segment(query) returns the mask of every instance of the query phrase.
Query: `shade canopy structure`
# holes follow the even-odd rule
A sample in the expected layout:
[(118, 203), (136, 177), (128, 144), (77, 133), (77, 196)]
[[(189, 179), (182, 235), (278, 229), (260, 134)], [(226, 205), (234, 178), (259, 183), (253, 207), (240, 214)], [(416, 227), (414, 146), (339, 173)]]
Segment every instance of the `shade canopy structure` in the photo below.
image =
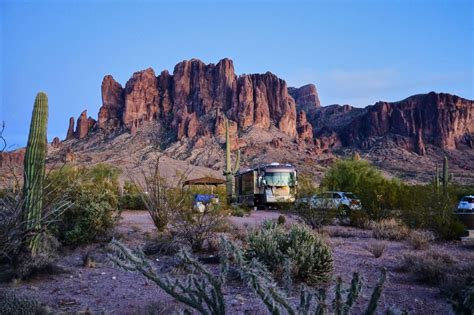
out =
[(217, 186), (225, 184), (226, 182), (225, 180), (211, 177), (201, 177), (203, 178), (198, 178), (184, 181), (183, 186), (193, 186), (197, 185), (204, 186)]

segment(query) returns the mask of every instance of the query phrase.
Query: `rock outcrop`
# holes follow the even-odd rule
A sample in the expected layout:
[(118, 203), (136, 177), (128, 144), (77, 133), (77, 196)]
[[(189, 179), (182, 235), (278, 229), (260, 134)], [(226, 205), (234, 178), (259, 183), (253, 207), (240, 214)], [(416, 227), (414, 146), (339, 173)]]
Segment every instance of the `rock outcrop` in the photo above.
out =
[(124, 92), (122, 86), (117, 82), (114, 79), (111, 75), (106, 75), (103, 80), (101, 88), (102, 96), (102, 106), (100, 109), (98, 116), (98, 128), (108, 130), (114, 129), (120, 127), (122, 121), (122, 117), (124, 106)]
[(84, 110), (81, 114), (77, 120), (77, 124), (76, 129), (74, 136), (79, 139), (82, 139), (86, 137), (89, 133), (89, 131), (93, 130), (96, 126), (96, 122), (97, 121), (92, 118), (87, 116), (87, 110)]
[(66, 140), (74, 138), (75, 134), (74, 128), (75, 122), (74, 117), (70, 117), (69, 122), (69, 126), (67, 131)]
[[(102, 84), (102, 105), (100, 109), (97, 125), (99, 129), (112, 130), (123, 127), (134, 133), (140, 124), (146, 121), (156, 120), (176, 132), (176, 138), (194, 137), (211, 133), (217, 119), (215, 113), (218, 109), (231, 120), (237, 122), (240, 129), (252, 126), (268, 129), (272, 124), (291, 137), (297, 137), (296, 105), (288, 90), (286, 83), (271, 73), (236, 76), (231, 59), (224, 59), (215, 64), (206, 64), (198, 59), (179, 62), (175, 67), (172, 75), (165, 71), (156, 77), (154, 70), (150, 68), (134, 73), (123, 89), (110, 75), (104, 77)], [(75, 137), (81, 139), (87, 134), (83, 114), (78, 120)]]
[(362, 109), (358, 109), (347, 106), (339, 106), (335, 105), (321, 109), (312, 113), (310, 120), (313, 125), (315, 138), (319, 139), (317, 144), (321, 144), (330, 139), (333, 143), (335, 135), (343, 146), (357, 146), (363, 149), (369, 149), (377, 142), (386, 138), (392, 140), (397, 146), (422, 155), (426, 155), (426, 145), (430, 144), (445, 149), (455, 149), (462, 144), (469, 146), (474, 132), (474, 102), (454, 95), (430, 92), (432, 93), (412, 96), (399, 102), (380, 102)]
[(59, 138), (58, 137), (54, 137), (52, 143), (51, 141), (51, 146), (54, 148), (60, 148), (61, 146), (61, 142)]
[(321, 152), (340, 147), (353, 146), (368, 150), (380, 138), (389, 137), (396, 145), (424, 156), (427, 143), (446, 149), (456, 149), (460, 143), (473, 147), (474, 138), (474, 115), (473, 102), (453, 95), (432, 93), (413, 96), (399, 102), (379, 102), (363, 109), (336, 105), (321, 107), (316, 87), (310, 84), (297, 88), (288, 88), (285, 81), (270, 73), (236, 75), (231, 59), (224, 59), (215, 64), (206, 64), (196, 58), (176, 64), (172, 74), (165, 70), (157, 76), (151, 68), (134, 73), (123, 88), (111, 75), (105, 76), (102, 83), (102, 104), (97, 122), (84, 111), (79, 118), (74, 133), (74, 118), (70, 120), (67, 139), (73, 138), (84, 139), (91, 131), (100, 130), (107, 132), (117, 130), (128, 130), (133, 136), (145, 121), (155, 121), (166, 129), (173, 132), (175, 141), (190, 137), (196, 143), (202, 137), (217, 137), (218, 141), (222, 140), (225, 117), (229, 119), (232, 127), (236, 129), (235, 136), (251, 127), (266, 129), (276, 127), (293, 141), (311, 143)]
[(27, 151), (23, 148), (14, 151), (8, 152), (0, 152), (0, 167), (4, 167), (13, 168), (17, 166), (22, 166), (24, 161), (25, 151)]
[(289, 93), (295, 101), (298, 106), (298, 110), (308, 111), (312, 109), (318, 108), (321, 106), (317, 90), (315, 84), (308, 84), (298, 88), (292, 87), (288, 88)]
[(298, 138), (304, 141), (311, 141), (313, 138), (313, 132), (312, 125), (307, 121), (306, 112), (301, 110), (298, 114), (297, 121), (297, 126)]

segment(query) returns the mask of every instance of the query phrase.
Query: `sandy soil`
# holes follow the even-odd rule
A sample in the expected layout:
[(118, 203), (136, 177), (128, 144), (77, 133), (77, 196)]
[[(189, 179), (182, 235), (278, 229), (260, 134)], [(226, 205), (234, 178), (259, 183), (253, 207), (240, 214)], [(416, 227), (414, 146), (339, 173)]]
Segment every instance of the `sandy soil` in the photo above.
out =
[[(150, 303), (158, 302), (163, 315), (184, 307), (166, 295), (162, 290), (139, 274), (122, 271), (107, 261), (104, 245), (93, 245), (87, 247), (68, 249), (61, 253), (60, 264), (66, 270), (62, 273), (42, 276), (28, 281), (0, 285), (0, 292), (12, 290), (19, 294), (36, 298), (56, 312), (69, 313), (89, 310), (93, 313), (120, 314), (141, 314)], [(352, 311), (354, 315), (362, 312), (362, 305), (366, 305), (371, 291), (377, 280), (382, 266), (388, 269), (388, 277), (379, 306), (380, 313), (390, 307), (400, 310), (406, 309), (410, 314), (452, 314), (451, 307), (436, 288), (419, 284), (408, 274), (397, 269), (402, 254), (410, 249), (407, 244), (400, 242), (389, 242), (382, 258), (374, 258), (365, 248), (371, 237), (371, 232), (348, 227), (328, 226), (323, 229), (329, 234), (335, 262), (335, 275), (340, 275), (347, 285), (350, 281), (352, 272), (360, 272), (365, 284), (359, 302)], [(131, 247), (144, 243), (145, 235), (154, 233), (154, 227), (147, 213), (140, 211), (126, 211), (116, 231), (116, 236)], [(241, 283), (230, 280), (225, 289), (230, 314), (266, 314), (264, 306)], [(448, 252), (458, 261), (474, 260), (474, 250), (462, 247), (459, 242), (433, 245), (433, 249)], [(268, 218), (276, 219), (280, 213), (267, 211), (258, 211), (245, 218), (230, 217), (230, 221), (239, 228), (251, 227)], [(153, 257), (155, 266), (159, 272), (168, 272), (175, 262), (174, 257), (164, 256)], [(93, 254), (94, 259), (98, 262), (95, 268), (86, 268), (83, 263), (84, 255), (89, 252)], [(218, 266), (208, 265), (217, 272)], [(290, 222), (296, 218), (287, 218)], [(295, 293), (294, 300), (299, 300)]]

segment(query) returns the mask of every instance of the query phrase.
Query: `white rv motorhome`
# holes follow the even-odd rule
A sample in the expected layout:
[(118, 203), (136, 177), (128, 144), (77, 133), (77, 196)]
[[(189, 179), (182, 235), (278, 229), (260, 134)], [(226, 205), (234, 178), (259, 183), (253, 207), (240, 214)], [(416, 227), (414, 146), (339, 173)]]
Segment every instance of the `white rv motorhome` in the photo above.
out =
[(246, 206), (255, 206), (259, 208), (270, 207), (278, 204), (287, 203), (292, 203), (295, 201), (297, 182), (297, 173), (295, 167), (290, 164), (271, 163), (271, 164), (260, 165), (251, 169), (241, 171), (235, 176), (236, 198), (237, 203)]

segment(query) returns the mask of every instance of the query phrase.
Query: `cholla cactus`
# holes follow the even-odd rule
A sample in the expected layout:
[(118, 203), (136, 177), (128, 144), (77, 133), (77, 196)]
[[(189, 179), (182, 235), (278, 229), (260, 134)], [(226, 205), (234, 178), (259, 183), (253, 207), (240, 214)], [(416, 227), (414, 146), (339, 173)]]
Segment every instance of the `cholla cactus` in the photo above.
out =
[(232, 202), (235, 196), (234, 187), (234, 177), (237, 173), (240, 167), (240, 150), (237, 151), (237, 155), (234, 167), (232, 170), (231, 159), (231, 145), (229, 129), (229, 122), (227, 118), (225, 120), (225, 125), (226, 147), (226, 168), (224, 174), (226, 177), (226, 181), (227, 199), (228, 203)]
[[(223, 295), (223, 290), (230, 263), (234, 264), (241, 278), (261, 300), (270, 313), (278, 315), (282, 313), (296, 315), (316, 314), (320, 315), (327, 314), (330, 307), (326, 301), (326, 292), (323, 288), (315, 292), (305, 288), (300, 293), (300, 304), (295, 308), (290, 302), (286, 294), (279, 289), (271, 274), (263, 263), (258, 258), (246, 259), (241, 249), (221, 237), (220, 260), (221, 267), (219, 275), (215, 275), (207, 269), (200, 263), (192, 258), (185, 252), (181, 252), (179, 257), (191, 270), (185, 282), (177, 279), (171, 279), (167, 276), (156, 274), (150, 264), (146, 261), (141, 253), (136, 254), (117, 241), (112, 241), (111, 245), (116, 254), (110, 256), (119, 266), (127, 270), (140, 272), (147, 278), (154, 282), (167, 293), (179, 301), (203, 314), (225, 314), (226, 310)], [(348, 314), (355, 303), (361, 292), (362, 282), (358, 274), (354, 272), (350, 288), (344, 290), (341, 278), (337, 278), (335, 298), (332, 304), (333, 313), (343, 315)], [(386, 271), (382, 269), (382, 274), (371, 296), (370, 302), (365, 313), (369, 315), (374, 314), (382, 292), (382, 288), (386, 277)]]
[(224, 281), (224, 276), (227, 271), (224, 265), (222, 268), (221, 276), (216, 277), (200, 263), (189, 256), (187, 252), (181, 251), (178, 258), (192, 270), (185, 281), (181, 281), (177, 279), (171, 279), (167, 276), (161, 276), (155, 272), (142, 253), (135, 253), (114, 239), (111, 243), (112, 248), (116, 254), (109, 257), (120, 267), (129, 271), (137, 271), (156, 284), (167, 293), (179, 301), (203, 314), (221, 315), (225, 315), (225, 303), (222, 288)]

